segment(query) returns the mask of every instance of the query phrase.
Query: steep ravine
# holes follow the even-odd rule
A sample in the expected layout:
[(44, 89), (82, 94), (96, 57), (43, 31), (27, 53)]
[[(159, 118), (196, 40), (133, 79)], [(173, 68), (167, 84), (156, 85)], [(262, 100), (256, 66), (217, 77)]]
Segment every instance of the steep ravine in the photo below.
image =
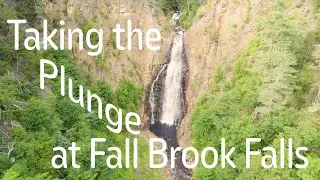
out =
[[(144, 85), (145, 89), (145, 111), (144, 120), (147, 127), (151, 126), (152, 131), (170, 141), (173, 147), (177, 145), (184, 147), (190, 145), (192, 137), (191, 118), (191, 113), (200, 97), (212, 84), (213, 74), (219, 66), (226, 72), (232, 72), (233, 63), (240, 53), (245, 50), (257, 30), (257, 17), (264, 17), (264, 9), (270, 1), (256, 0), (235, 1), (221, 0), (213, 0), (203, 1), (190, 29), (183, 31), (183, 48), (182, 52), (184, 64), (183, 71), (189, 71), (182, 79), (182, 95), (183, 103), (169, 104), (169, 110), (181, 106), (179, 114), (173, 112), (163, 115), (163, 111), (165, 103), (164, 94), (170, 94), (169, 91), (163, 92), (170, 63), (175, 37), (179, 36), (176, 32), (171, 38), (172, 28), (168, 28), (166, 18), (163, 13), (155, 15), (152, 1), (148, 0), (136, 1), (118, 1), (90, 0), (83, 3), (77, 0), (58, 0), (54, 1), (46, 0), (46, 13), (56, 14), (50, 17), (66, 20), (69, 26), (78, 27), (80, 23), (75, 20), (76, 11), (80, 11), (87, 19), (108, 30), (119, 22), (123, 25), (128, 19), (132, 20), (134, 25), (144, 30), (153, 27), (160, 29), (163, 39), (160, 52), (151, 52), (147, 50), (120, 53), (112, 50), (112, 46), (107, 46), (104, 51), (105, 67), (99, 69), (96, 64), (96, 59), (88, 59), (84, 52), (73, 52), (82, 67), (87, 67), (88, 71), (96, 73), (97, 79), (102, 79), (114, 85), (118, 80), (124, 77)], [(292, 6), (292, 13), (301, 12), (307, 17), (312, 11), (307, 10), (309, 5), (307, 1), (295, 1)], [(176, 116), (172, 128), (172, 134), (169, 130), (167, 123), (160, 123), (164, 116), (169, 117)], [(166, 124), (163, 128), (167, 133), (159, 134), (162, 128), (161, 124)], [(106, 39), (106, 44), (110, 45), (109, 39)], [(315, 24), (313, 19), (308, 22)], [(178, 91), (172, 88), (170, 91)]]
[[(186, 107), (185, 94), (185, 83), (187, 75), (187, 60), (185, 55), (184, 42), (184, 32), (179, 27), (179, 14), (175, 13), (173, 16), (175, 33), (174, 32), (173, 41), (166, 60), (164, 64), (160, 66), (158, 71), (157, 71), (154, 79), (150, 86), (149, 92), (146, 96), (147, 102), (147, 112), (149, 119), (149, 129), (157, 136), (164, 139), (167, 143), (167, 148), (169, 149), (178, 147), (179, 145), (177, 141), (177, 129), (184, 115)], [(175, 156), (175, 168), (171, 169), (171, 174), (174, 179), (182, 180), (191, 178), (191, 171), (185, 168), (182, 163), (181, 158), (182, 154), (179, 151)], [(170, 153), (167, 154), (170, 158)]]

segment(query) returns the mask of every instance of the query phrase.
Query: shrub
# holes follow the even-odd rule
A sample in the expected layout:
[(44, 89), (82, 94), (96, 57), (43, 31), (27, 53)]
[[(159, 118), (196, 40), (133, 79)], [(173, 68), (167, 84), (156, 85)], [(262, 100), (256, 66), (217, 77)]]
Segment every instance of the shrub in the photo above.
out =
[[(198, 0), (161, 0), (158, 4), (159, 7), (167, 14), (168, 14), (171, 12), (178, 11), (179, 9), (180, 13), (180, 21), (181, 27), (187, 29), (191, 27), (193, 23), (195, 17), (197, 13), (197, 11), (200, 6), (200, 1)], [(201, 17), (205, 14), (199, 14), (200, 18)]]
[(117, 49), (116, 42), (116, 35), (113, 31), (112, 33), (112, 30), (110, 30), (109, 39), (109, 44), (112, 45), (113, 49)]
[(127, 80), (122, 79), (118, 84), (118, 89), (117, 87), (116, 94), (117, 100), (119, 107), (125, 109), (129, 111), (135, 111), (139, 110), (141, 98), (143, 93), (142, 89), (131, 82)]
[(320, 1), (318, 0), (312, 0), (312, 3), (315, 11), (318, 11), (320, 8)]
[(191, 0), (189, 1), (180, 1), (180, 19), (181, 27), (187, 29), (191, 27), (192, 25), (198, 9), (200, 6), (200, 4), (198, 0)]
[[(34, 27), (40, 27), (38, 22), (44, 18), (43, 3), (43, 1), (41, 0), (24, 0), (22, 1), (18, 1), (17, 5), (16, 6), (17, 13), (19, 18), (26, 19), (27, 19), (28, 23), (32, 25)], [(37, 28), (40, 29), (42, 28)]]
[(178, 9), (178, 5), (179, 1), (178, 3), (179, 0), (161, 0), (158, 2), (158, 6), (160, 6), (160, 8), (166, 13), (170, 13), (168, 12), (174, 11)]
[[(97, 25), (90, 21), (86, 20), (85, 20), (81, 27), (81, 28), (85, 35), (90, 29), (91, 29), (96, 27)], [(91, 36), (91, 43), (96, 44), (98, 43), (99, 39), (99, 37), (97, 33), (92, 33)]]
[(48, 131), (52, 133), (58, 129), (60, 124), (60, 120), (59, 120), (55, 111), (55, 108), (52, 107), (51, 103), (44, 100), (33, 98), (27, 103), (27, 105), (22, 114), (21, 120), (24, 126), (27, 130), (32, 131), (38, 131), (43, 130)]

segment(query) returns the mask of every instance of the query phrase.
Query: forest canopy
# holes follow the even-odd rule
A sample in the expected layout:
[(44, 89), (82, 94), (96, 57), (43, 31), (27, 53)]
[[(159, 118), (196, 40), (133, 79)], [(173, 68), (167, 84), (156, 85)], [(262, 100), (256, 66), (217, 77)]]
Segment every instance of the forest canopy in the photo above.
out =
[[(139, 167), (136, 171), (132, 168), (126, 169), (108, 169), (103, 158), (97, 159), (96, 169), (91, 169), (88, 157), (90, 150), (90, 138), (95, 137), (108, 137), (107, 143), (100, 147), (105, 149), (109, 146), (118, 146), (123, 149), (124, 139), (132, 136), (127, 132), (116, 134), (111, 133), (106, 130), (106, 121), (99, 119), (96, 113), (87, 113), (83, 108), (60, 95), (60, 80), (48, 81), (43, 91), (39, 88), (40, 59), (46, 58), (51, 60), (57, 65), (66, 67), (66, 75), (74, 79), (74, 95), (78, 93), (79, 89), (75, 88), (80, 85), (84, 85), (93, 92), (100, 96), (103, 101), (112, 103), (118, 107), (122, 108), (124, 113), (139, 111), (143, 92), (142, 86), (125, 79), (120, 80), (114, 88), (103, 80), (95, 80), (89, 75), (83, 72), (68, 51), (56, 51), (52, 49), (45, 51), (30, 51), (22, 49), (15, 51), (13, 47), (14, 37), (13, 30), (7, 23), (7, 19), (26, 19), (30, 22), (29, 26), (36, 28), (40, 21), (45, 18), (43, 11), (43, 5), (41, 0), (31, 0), (17, 1), (15, 9), (4, 1), (0, 0), (0, 108), (0, 165), (0, 178), (8, 180), (13, 179), (34, 179), (38, 180), (51, 179), (106, 179), (133, 179), (138, 173), (141, 178), (148, 179), (152, 178), (161, 179), (160, 171), (147, 168), (147, 143), (143, 140), (139, 144), (141, 151), (139, 155)], [(79, 169), (54, 169), (50, 163), (54, 153), (51, 148), (58, 146), (67, 148), (72, 142), (76, 142), (83, 149), (78, 155), (77, 161), (84, 166)], [(19, 36), (25, 36), (21, 32)]]
[[(299, 25), (298, 20), (288, 18), (284, 1), (279, 0), (271, 3), (267, 15), (259, 19), (258, 31), (252, 39), (248, 48), (237, 57), (231, 71), (227, 72), (227, 66), (221, 63), (212, 81), (212, 87), (202, 96), (192, 114), (193, 144), (200, 149), (213, 144), (219, 146), (219, 139), (223, 137), (230, 142), (230, 147), (235, 145), (239, 147), (233, 157), (234, 161), (240, 164), (245, 161), (245, 138), (260, 137), (263, 141), (254, 148), (261, 149), (266, 146), (279, 147), (279, 138), (293, 138), (295, 147), (302, 145), (310, 148), (306, 155), (310, 162), (309, 167), (303, 170), (294, 168), (262, 169), (260, 165), (260, 156), (252, 160), (253, 168), (225, 169), (220, 168), (210, 169), (199, 167), (194, 172), (195, 179), (307, 179), (320, 179), (320, 162), (319, 153), (320, 141), (319, 100), (316, 96), (319, 92), (319, 78), (320, 72), (319, 63), (312, 55), (314, 45), (319, 43), (317, 30), (305, 31)], [(293, 161), (300, 162), (296, 156)], [(280, 159), (276, 159), (279, 164)], [(212, 160), (209, 156), (208, 161)]]

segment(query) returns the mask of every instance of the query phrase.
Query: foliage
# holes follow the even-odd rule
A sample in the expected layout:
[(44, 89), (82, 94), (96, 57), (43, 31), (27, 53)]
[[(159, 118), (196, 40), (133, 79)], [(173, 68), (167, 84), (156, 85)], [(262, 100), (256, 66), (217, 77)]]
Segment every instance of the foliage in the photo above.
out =
[(140, 97), (141, 97), (143, 93), (142, 88), (137, 87), (131, 82), (127, 80), (121, 79), (123, 80), (120, 80), (118, 87), (115, 93), (116, 93), (117, 102), (119, 107), (133, 111), (138, 111), (139, 109), (139, 105), (141, 102)]
[[(22, 19), (26, 19), (30, 24), (30, 25), (34, 27), (38, 27), (39, 22), (43, 19), (44, 19), (43, 2), (42, 0), (22, 0), (20, 1), (16, 1), (18, 2), (16, 6), (17, 13), (18, 17)], [(39, 29), (41, 29), (40, 27)]]
[(215, 42), (219, 41), (218, 40), (218, 33), (216, 29), (214, 27), (211, 31), (211, 32), (210, 36), (212, 41)]
[(116, 41), (116, 35), (114, 32), (113, 33), (111, 29), (109, 36), (109, 44), (111, 44), (114, 50), (115, 49), (117, 48)]
[(312, 3), (315, 11), (318, 11), (320, 8), (320, 1), (318, 0), (312, 0)]
[[(310, 95), (310, 90), (312, 86), (320, 82), (313, 77), (314, 65), (312, 57), (312, 45), (317, 42), (310, 38), (316, 36), (315, 32), (301, 32), (294, 21), (287, 18), (284, 7), (279, 3), (274, 3), (273, 11), (259, 25), (259, 30), (247, 49), (237, 59), (234, 65), (233, 71), (229, 74), (219, 67), (214, 76), (212, 89), (208, 90), (199, 101), (192, 114), (193, 145), (198, 149), (202, 149), (208, 146), (219, 147), (221, 138), (226, 138), (228, 149), (233, 145), (236, 149), (232, 156), (232, 160), (238, 165), (236, 170), (229, 167), (223, 169), (218, 166), (212, 169), (207, 169), (201, 166), (197, 167), (194, 173), (194, 179), (319, 179), (319, 145), (320, 139), (319, 132), (319, 112), (308, 112), (305, 107), (310, 104), (310, 99), (306, 98)], [(295, 147), (304, 146), (309, 148), (307, 155), (310, 163), (307, 169), (262, 169), (259, 156), (252, 159), (252, 165), (250, 169), (245, 168), (245, 140), (251, 137), (261, 137), (262, 142), (253, 147), (257, 150), (267, 146), (275, 147), (278, 152), (280, 138), (293, 138)], [(212, 157), (207, 157), (208, 162), (212, 162)], [(298, 163), (298, 159), (294, 159), (294, 163)]]
[(0, 176), (5, 175), (3, 174), (7, 171), (6, 170), (10, 168), (10, 163), (11, 165), (10, 160), (11, 159), (6, 156), (0, 155), (0, 165), (1, 163), (0, 172)]
[[(83, 20), (85, 21), (83, 22), (81, 28), (84, 34), (86, 34), (90, 29), (95, 28), (96, 28), (96, 24), (95, 24), (92, 22), (87, 20)], [(99, 37), (97, 33), (92, 33), (90, 36), (91, 43), (93, 44), (97, 44), (99, 40)]]
[[(43, 15), (36, 9), (41, 7), (40, 1), (18, 1), (17, 8), (20, 12), (15, 12), (13, 7), (0, 0), (0, 87), (0, 98), (1, 120), (9, 124), (10, 136), (15, 143), (13, 150), (8, 156), (0, 156), (0, 179), (25, 179), (29, 180), (60, 179), (104, 179), (108, 176), (108, 179), (136, 179), (136, 171), (140, 171), (139, 176), (151, 178), (155, 174), (161, 178), (160, 171), (146, 168), (148, 156), (146, 144), (143, 140), (138, 143), (144, 148), (139, 148), (139, 165), (138, 169), (129, 168), (117, 169), (109, 169), (105, 163), (105, 156), (97, 160), (97, 168), (93, 169), (90, 166), (90, 137), (107, 137), (107, 142), (99, 148), (104, 149), (114, 146), (124, 149), (125, 137), (134, 138), (125, 132), (119, 135), (112, 134), (106, 130), (106, 121), (99, 119), (95, 113), (88, 113), (77, 104), (70, 101), (68, 97), (61, 97), (60, 92), (60, 78), (55, 79), (47, 82), (44, 92), (39, 89), (39, 62), (41, 58), (52, 60), (59, 68), (62, 64), (65, 68), (65, 77), (73, 80), (73, 93), (78, 94), (80, 84), (102, 98), (103, 104), (112, 103), (123, 108), (123, 112), (139, 110), (142, 94), (142, 88), (123, 78), (115, 92), (107, 82), (100, 80), (92, 80), (89, 75), (83, 73), (78, 67), (76, 62), (67, 51), (56, 51), (52, 49), (42, 52), (38, 52), (22, 50), (14, 51), (12, 47), (14, 42), (11, 27), (6, 24), (6, 20), (19, 18), (26, 19), (32, 23), (36, 22), (37, 18)], [(68, 147), (72, 141), (82, 148), (77, 157), (77, 161), (81, 165), (81, 169), (68, 168), (59, 170), (52, 167), (51, 160), (54, 154), (52, 148), (57, 146)], [(95, 25), (89, 22), (84, 22), (82, 27), (86, 32)]]
[(187, 29), (191, 27), (196, 16), (198, 8), (200, 7), (200, 2), (202, 1), (196, 0), (162, 0), (158, 2), (158, 6), (167, 14), (174, 11), (179, 11), (180, 13), (180, 23), (183, 28)]
[(161, 9), (166, 13), (170, 13), (172, 11), (176, 11), (178, 8), (178, 4), (179, 4), (178, 0), (161, 0), (159, 1), (158, 2), (158, 7), (159, 5)]
[(186, 29), (190, 28), (192, 26), (194, 19), (195, 15), (196, 16), (198, 8), (200, 7), (200, 2), (197, 0), (181, 0), (180, 2), (179, 0), (180, 10), (180, 19), (181, 27), (185, 28)]
[(56, 131), (60, 125), (59, 124), (59, 120), (54, 111), (52, 111), (53, 107), (52, 105), (52, 101), (46, 102), (48, 100), (32, 98), (27, 102), (22, 112), (21, 119), (21, 121), (24, 127), (29, 131), (46, 131), (52, 133)]
[(104, 61), (104, 60), (101, 54), (98, 56), (97, 57), (97, 64), (99, 68), (103, 68), (105, 64)]
[(313, 33), (313, 37), (311, 34), (310, 38), (313, 38), (316, 43), (320, 43), (320, 27), (318, 27)]
[(300, 36), (293, 24), (293, 22), (286, 19), (280, 11), (276, 11), (265, 23), (264, 28), (259, 34), (264, 37), (260, 39), (259, 44), (262, 44), (261, 49), (255, 56), (256, 62), (253, 67), (257, 73), (263, 77), (263, 84), (260, 91), (259, 102), (261, 102), (261, 106), (257, 107), (256, 112), (263, 114), (267, 114), (281, 110), (288, 104), (288, 96), (292, 95), (293, 92), (296, 87), (295, 76), (296, 71), (295, 67), (297, 64), (297, 59), (292, 49), (295, 48), (297, 42)]

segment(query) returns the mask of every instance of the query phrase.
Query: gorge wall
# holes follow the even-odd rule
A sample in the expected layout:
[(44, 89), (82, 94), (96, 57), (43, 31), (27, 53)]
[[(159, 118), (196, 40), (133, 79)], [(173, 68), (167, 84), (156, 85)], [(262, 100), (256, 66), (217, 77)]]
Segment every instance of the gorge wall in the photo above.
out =
[[(186, 104), (188, 109), (178, 129), (178, 135), (179, 145), (184, 147), (190, 144), (191, 138), (191, 113), (201, 95), (211, 86), (214, 73), (218, 67), (223, 68), (225, 72), (231, 72), (235, 59), (247, 48), (252, 38), (258, 30), (257, 26), (259, 19), (266, 17), (266, 12), (269, 2), (261, 0), (238, 0), (234, 1), (224, 0), (208, 0), (201, 3), (190, 29), (185, 30), (185, 45), (189, 68), (188, 80), (186, 83)], [(114, 85), (122, 78), (127, 78), (141, 84), (146, 88), (154, 78), (156, 69), (165, 62), (166, 56), (171, 44), (173, 35), (172, 28), (163, 12), (156, 5), (155, 1), (150, 0), (132, 1), (119, 1), (89, 0), (84, 3), (77, 0), (46, 0), (45, 6), (46, 12), (52, 16), (51, 22), (54, 22), (61, 19), (65, 19), (67, 26), (76, 27), (86, 22), (83, 21), (95, 22), (97, 26), (102, 27), (110, 33), (110, 29), (119, 22), (124, 26), (129, 18), (132, 20), (134, 25), (141, 29), (147, 29), (151, 27), (155, 27), (161, 30), (162, 37), (161, 48), (160, 52), (151, 52), (147, 50), (140, 51), (136, 48), (131, 52), (119, 52), (112, 47), (112, 37), (105, 39), (105, 44), (109, 44), (104, 51), (103, 56), (104, 62), (102, 66), (98, 67), (96, 58), (88, 57), (85, 52), (74, 51), (73, 54), (79, 61), (80, 66), (86, 71), (93, 72), (97, 79), (102, 79)], [(298, 1), (288, 1), (289, 11), (290, 16), (295, 16), (298, 12), (302, 18), (307, 18), (308, 28), (314, 28), (316, 19), (313, 15), (311, 1), (298, 0)], [(147, 116), (143, 117), (147, 122)], [(51, 15), (56, 13), (56, 17)], [(143, 107), (140, 112), (143, 113)]]
[[(202, 5), (198, 10), (193, 25), (185, 34), (185, 41), (186, 51), (189, 67), (189, 74), (188, 87), (186, 91), (186, 97), (188, 106), (188, 110), (184, 119), (182, 120), (178, 130), (178, 137), (180, 146), (184, 147), (191, 144), (191, 113), (201, 95), (212, 86), (214, 74), (219, 66), (225, 72), (232, 73), (233, 63), (242, 52), (248, 48), (250, 42), (255, 34), (258, 30), (258, 23), (260, 18), (266, 18), (268, 13), (266, 10), (269, 5), (269, 1), (257, 0), (240, 0), (236, 1), (220, 0), (210, 0), (205, 3), (204, 1)], [(298, 0), (300, 1), (288, 1), (289, 11), (289, 15), (293, 17), (297, 14), (301, 13), (301, 18), (306, 18), (308, 23), (305, 27), (312, 29), (316, 27), (316, 18), (313, 14), (312, 1)]]
[[(66, 27), (78, 27), (93, 26), (99, 28), (103, 28), (107, 38), (104, 38), (105, 44), (102, 56), (103, 62), (98, 62), (97, 57), (88, 57), (85, 51), (73, 51), (74, 57), (79, 61), (79, 65), (86, 71), (93, 73), (95, 78), (104, 80), (114, 86), (121, 78), (125, 78), (131, 80), (140, 84), (147, 85), (150, 81), (152, 74), (157, 66), (162, 63), (171, 42), (171, 30), (170, 26), (161, 10), (156, 10), (154, 3), (147, 0), (138, 1), (128, 0), (130, 1), (92, 0), (85, 1), (71, 0), (46, 0), (45, 5), (45, 13), (50, 15), (52, 22), (59, 22), (62, 18), (66, 23)], [(120, 51), (115, 48), (115, 38), (110, 34), (117, 23), (121, 24), (121, 26), (126, 28), (128, 19), (132, 21), (132, 27), (141, 29), (144, 32), (151, 28), (157, 28), (161, 31), (162, 39), (160, 51), (153, 52), (145, 48), (141, 51), (138, 49), (137, 36), (133, 37), (133, 47), (132, 51)]]

